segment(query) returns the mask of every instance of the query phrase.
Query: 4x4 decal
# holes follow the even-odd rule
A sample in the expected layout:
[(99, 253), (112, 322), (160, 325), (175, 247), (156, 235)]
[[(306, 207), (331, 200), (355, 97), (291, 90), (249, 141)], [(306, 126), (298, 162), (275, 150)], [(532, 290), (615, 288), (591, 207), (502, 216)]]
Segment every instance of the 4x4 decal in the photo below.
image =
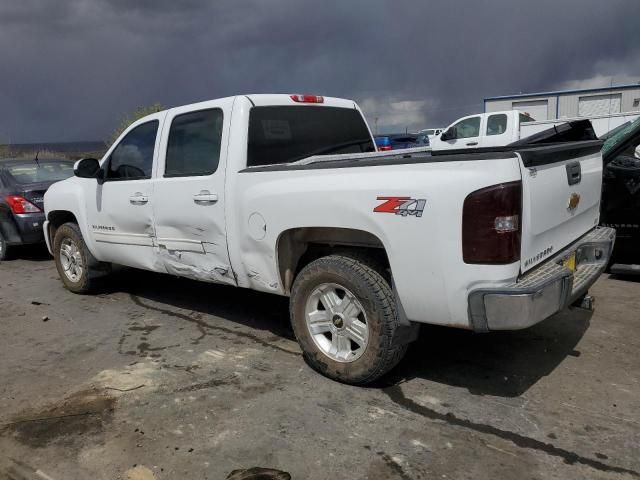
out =
[(415, 199), (408, 197), (386, 197), (381, 196), (376, 199), (385, 201), (372, 210), (377, 213), (392, 213), (397, 215), (406, 216), (412, 215), (418, 217), (422, 216), (426, 203), (426, 199)]

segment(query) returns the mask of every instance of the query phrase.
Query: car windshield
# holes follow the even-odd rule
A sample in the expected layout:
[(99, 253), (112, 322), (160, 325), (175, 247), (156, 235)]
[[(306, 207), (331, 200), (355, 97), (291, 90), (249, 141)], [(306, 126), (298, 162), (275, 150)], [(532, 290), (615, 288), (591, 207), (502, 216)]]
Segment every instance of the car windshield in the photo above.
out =
[(640, 117), (634, 121), (628, 124), (625, 124), (624, 127), (608, 137), (604, 144), (602, 151), (603, 156), (605, 157), (620, 144), (627, 141), (632, 136), (637, 136), (640, 132)]
[(631, 125), (631, 121), (628, 121), (617, 127), (613, 129), (599, 137), (601, 139), (606, 140), (617, 134), (619, 132)]
[(73, 176), (73, 163), (69, 161), (59, 160), (37, 160), (31, 159), (18, 162), (13, 161), (6, 164), (4, 168), (17, 183), (22, 184), (26, 184), (44, 182), (53, 182), (63, 180)]

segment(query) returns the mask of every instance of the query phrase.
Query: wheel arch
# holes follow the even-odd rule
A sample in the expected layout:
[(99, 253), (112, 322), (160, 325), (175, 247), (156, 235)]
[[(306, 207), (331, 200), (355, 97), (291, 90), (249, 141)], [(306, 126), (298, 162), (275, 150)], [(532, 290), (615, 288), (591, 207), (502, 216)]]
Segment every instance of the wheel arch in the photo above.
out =
[(291, 291), (294, 279), (302, 268), (317, 258), (338, 253), (349, 253), (359, 257), (367, 256), (388, 273), (390, 279), (391, 272), (389, 260), (385, 246), (379, 237), (369, 232), (357, 229), (334, 227), (302, 227), (285, 230), (280, 234), (276, 243), (276, 257), (279, 277), (284, 290), (288, 295)]
[(49, 244), (53, 246), (53, 242), (57, 229), (64, 224), (70, 222), (76, 223), (80, 228), (80, 225), (76, 216), (73, 212), (66, 210), (53, 210), (48, 213), (47, 217), (48, 225), (47, 230), (45, 234), (48, 238)]

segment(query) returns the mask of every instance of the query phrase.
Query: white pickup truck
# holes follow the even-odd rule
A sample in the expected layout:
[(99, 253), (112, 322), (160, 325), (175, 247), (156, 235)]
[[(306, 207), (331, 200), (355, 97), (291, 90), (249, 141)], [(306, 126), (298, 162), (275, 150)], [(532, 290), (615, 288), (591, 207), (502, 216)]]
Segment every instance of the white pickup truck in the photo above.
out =
[(564, 124), (589, 120), (595, 135), (599, 137), (627, 122), (635, 120), (639, 115), (633, 112), (627, 113), (584, 117), (537, 121), (526, 113), (514, 110), (472, 115), (460, 118), (444, 129), (441, 134), (430, 137), (430, 146), (435, 150), (469, 149), (505, 146)]
[(305, 358), (315, 369), (332, 378), (355, 384), (369, 383), (389, 370), (401, 359), (421, 322), (481, 331), (524, 329), (581, 300), (607, 264), (615, 237), (613, 229), (598, 228), (602, 174), (601, 141), (590, 141), (475, 152), (376, 152), (371, 133), (357, 105), (351, 100), (303, 95), (249, 95), (214, 100), (154, 113), (132, 124), (100, 160), (84, 159), (75, 164), (75, 177), (51, 186), (45, 197), (47, 243), (65, 287), (74, 292), (87, 294), (112, 263), (289, 296), (291, 321)]
[(462, 117), (443, 130), (441, 134), (434, 137), (430, 143), (433, 150), (461, 149), (491, 147), (507, 145), (538, 131), (523, 132), (523, 127), (529, 122), (534, 122), (534, 119), (527, 114), (516, 110), (478, 114)]

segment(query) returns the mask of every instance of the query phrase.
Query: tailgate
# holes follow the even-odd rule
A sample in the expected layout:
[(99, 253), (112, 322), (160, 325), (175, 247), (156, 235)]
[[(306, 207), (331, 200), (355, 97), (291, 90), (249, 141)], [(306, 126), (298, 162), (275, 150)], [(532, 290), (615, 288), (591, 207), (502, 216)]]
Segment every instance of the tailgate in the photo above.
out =
[(520, 157), (523, 188), (521, 261), (521, 270), (525, 272), (554, 255), (596, 226), (599, 221), (602, 178), (602, 141), (596, 140), (551, 145), (526, 147), (516, 150)]

